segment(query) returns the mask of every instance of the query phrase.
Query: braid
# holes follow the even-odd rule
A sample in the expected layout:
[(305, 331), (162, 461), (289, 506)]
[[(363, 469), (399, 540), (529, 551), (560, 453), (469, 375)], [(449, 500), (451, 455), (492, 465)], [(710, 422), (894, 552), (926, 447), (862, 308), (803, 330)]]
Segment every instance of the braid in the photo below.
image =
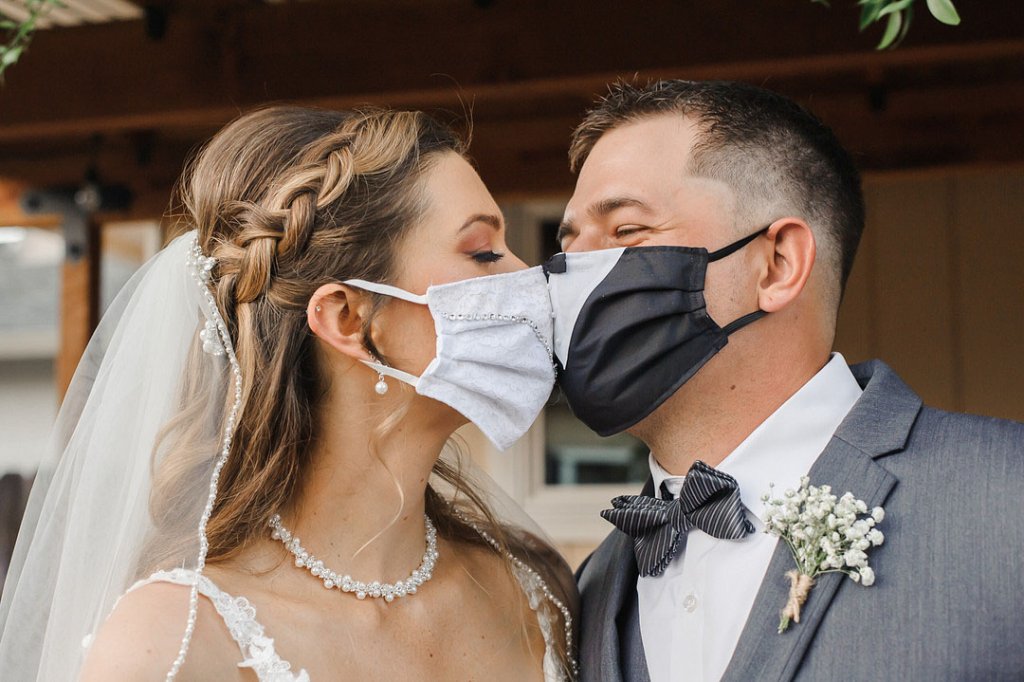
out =
[[(319, 217), (318, 212), (325, 210), (343, 197), (357, 177), (357, 163), (351, 148), (353, 134), (347, 130), (327, 138), (306, 153), (307, 159), (288, 173), (264, 203), (234, 201), (225, 203), (220, 220), (235, 229), (233, 241), (242, 251), (232, 294), (238, 303), (247, 303), (269, 294), (273, 285), (279, 262), (294, 262), (300, 260), (311, 239)], [(237, 257), (239, 253), (223, 253), (223, 257)]]

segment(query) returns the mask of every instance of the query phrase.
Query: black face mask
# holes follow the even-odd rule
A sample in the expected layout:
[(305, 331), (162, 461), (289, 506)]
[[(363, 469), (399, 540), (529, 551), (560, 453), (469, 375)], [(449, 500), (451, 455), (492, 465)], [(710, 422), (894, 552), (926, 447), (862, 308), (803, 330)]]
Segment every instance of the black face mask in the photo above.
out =
[(711, 254), (704, 248), (654, 246), (556, 254), (545, 264), (555, 317), (554, 336), (555, 354), (562, 367), (559, 383), (575, 416), (604, 437), (626, 430), (653, 412), (727, 343), (730, 334), (768, 313), (758, 310), (721, 327), (707, 315), (704, 291), (707, 264), (732, 254), (765, 232), (767, 227)]

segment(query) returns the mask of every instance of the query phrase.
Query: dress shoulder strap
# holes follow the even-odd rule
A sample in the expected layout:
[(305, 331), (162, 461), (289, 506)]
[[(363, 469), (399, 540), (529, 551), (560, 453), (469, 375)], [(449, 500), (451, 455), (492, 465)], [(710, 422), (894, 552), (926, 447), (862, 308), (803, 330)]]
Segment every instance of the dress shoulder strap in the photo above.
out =
[(256, 610), (246, 597), (234, 597), (221, 589), (206, 576), (189, 569), (177, 568), (167, 571), (159, 571), (133, 585), (128, 592), (156, 582), (164, 582), (187, 586), (195, 584), (199, 593), (209, 599), (226, 625), (232, 637), (239, 647), (244, 660), (238, 664), (240, 668), (252, 668), (261, 682), (309, 682), (308, 674), (303, 669), (297, 674), (292, 674), (290, 663), (281, 659), (274, 649), (274, 640), (266, 635), (263, 627), (256, 618)]

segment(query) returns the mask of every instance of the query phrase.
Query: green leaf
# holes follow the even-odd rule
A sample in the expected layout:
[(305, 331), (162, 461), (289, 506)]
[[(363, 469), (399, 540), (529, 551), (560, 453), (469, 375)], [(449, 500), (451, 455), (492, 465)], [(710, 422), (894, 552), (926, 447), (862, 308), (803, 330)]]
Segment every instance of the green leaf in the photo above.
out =
[(951, 0), (927, 0), (927, 6), (932, 15), (939, 21), (948, 25), (959, 25), (961, 20)]
[(902, 19), (902, 27), (899, 35), (894, 43), (894, 47), (902, 43), (909, 31), (914, 14), (914, 8), (912, 4), (905, 12)]
[(895, 12), (897, 13), (905, 11), (913, 4), (914, 0), (899, 0), (888, 5), (880, 11), (877, 18), (880, 19)]
[(23, 47), (19, 46), (5, 51), (0, 56), (0, 66), (5, 67), (12, 65), (18, 61), (23, 51)]
[(881, 10), (882, 6), (881, 4), (865, 4), (862, 10), (859, 23), (859, 29), (862, 31), (878, 19), (878, 15)]
[(876, 48), (878, 50), (883, 50), (891, 46), (896, 40), (900, 32), (901, 27), (903, 23), (902, 15), (899, 11), (890, 15), (888, 20), (886, 29), (880, 42)]
[(9, 30), (13, 30), (18, 28), (18, 24), (12, 20), (6, 19), (0, 19), (0, 29)]

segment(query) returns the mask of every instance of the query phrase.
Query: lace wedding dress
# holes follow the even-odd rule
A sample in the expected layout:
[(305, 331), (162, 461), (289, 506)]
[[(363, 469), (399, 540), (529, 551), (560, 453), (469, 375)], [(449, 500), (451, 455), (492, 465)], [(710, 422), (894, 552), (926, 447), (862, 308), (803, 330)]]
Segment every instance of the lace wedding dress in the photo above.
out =
[[(257, 619), (256, 609), (245, 597), (233, 596), (222, 590), (205, 575), (200, 575), (197, 584), (199, 594), (209, 599), (224, 622), (240, 650), (242, 660), (238, 667), (252, 669), (260, 682), (312, 682), (304, 668), (295, 673), (290, 662), (282, 659), (275, 649), (274, 641)], [(531, 570), (513, 564), (513, 571), (537, 618), (546, 644), (543, 665), (545, 682), (556, 682), (565, 678), (559, 671), (555, 646), (557, 615), (554, 607), (546, 597), (543, 580)], [(162, 582), (190, 586), (197, 581), (193, 570), (179, 568), (169, 571), (160, 571), (134, 584), (128, 591), (130, 592), (148, 584)]]

